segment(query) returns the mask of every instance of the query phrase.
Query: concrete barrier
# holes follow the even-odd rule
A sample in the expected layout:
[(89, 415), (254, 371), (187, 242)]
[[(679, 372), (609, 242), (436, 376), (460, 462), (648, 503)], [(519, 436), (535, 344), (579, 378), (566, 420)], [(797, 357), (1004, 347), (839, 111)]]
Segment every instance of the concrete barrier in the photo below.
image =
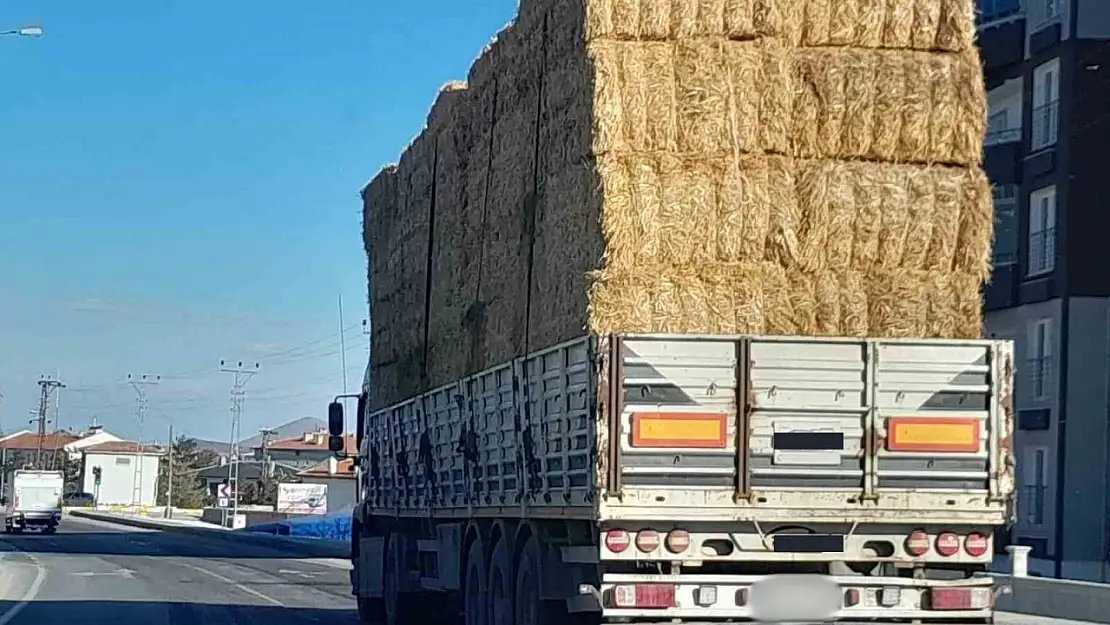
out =
[(350, 559), (350, 542), (285, 536), (242, 530), (233, 530), (216, 525), (206, 524), (197, 520), (164, 519), (136, 516), (130, 516), (96, 511), (75, 509), (69, 512), (71, 516), (134, 527), (194, 535), (270, 548), (299, 556), (308, 557)]

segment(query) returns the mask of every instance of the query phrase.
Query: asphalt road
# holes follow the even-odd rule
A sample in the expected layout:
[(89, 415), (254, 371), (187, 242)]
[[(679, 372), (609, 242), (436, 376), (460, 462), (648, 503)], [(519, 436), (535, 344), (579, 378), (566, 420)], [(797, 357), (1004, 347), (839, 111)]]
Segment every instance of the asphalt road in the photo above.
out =
[(261, 547), (238, 544), (228, 540), (126, 527), (67, 516), (57, 534), (0, 535), (0, 625), (38, 625), (60, 623), (131, 625), (284, 625), (318, 623), (333, 625), (354, 625), (358, 622), (348, 584), (349, 564), (342, 560), (304, 559)]

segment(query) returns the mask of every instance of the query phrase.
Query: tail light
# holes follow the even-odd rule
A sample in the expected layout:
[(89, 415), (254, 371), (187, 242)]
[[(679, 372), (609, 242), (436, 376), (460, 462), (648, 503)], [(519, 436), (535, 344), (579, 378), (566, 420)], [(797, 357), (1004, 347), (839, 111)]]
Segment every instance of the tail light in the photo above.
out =
[(649, 553), (655, 551), (660, 545), (660, 537), (658, 532), (649, 529), (645, 529), (638, 532), (635, 539), (635, 543), (638, 550), (645, 553)]
[(628, 584), (614, 586), (611, 594), (613, 608), (644, 608), (663, 609), (673, 607), (675, 603), (675, 586), (666, 584)]
[(929, 604), (931, 609), (940, 611), (977, 610), (988, 609), (991, 605), (991, 589), (983, 587), (975, 588), (933, 588), (929, 594)]
[(735, 596), (735, 602), (737, 606), (743, 606), (747, 605), (748, 599), (748, 588), (742, 588), (737, 590)]
[(844, 592), (844, 598), (843, 602), (845, 607), (850, 607), (858, 605), (860, 601), (860, 591), (857, 589), (850, 589)]
[(690, 535), (686, 530), (677, 529), (668, 533), (665, 541), (665, 545), (668, 551), (675, 554), (681, 553), (687, 550), (691, 543)]
[(928, 552), (929, 548), (929, 538), (927, 533), (922, 530), (918, 530), (911, 533), (907, 538), (905, 542), (905, 549), (907, 553), (913, 556), (921, 556)]
[(936, 551), (941, 555), (946, 557), (956, 555), (960, 549), (960, 538), (955, 534), (948, 531), (937, 536), (936, 543)]
[(605, 536), (605, 547), (611, 552), (616, 553), (620, 553), (626, 550), (631, 543), (628, 532), (620, 529), (615, 529), (607, 532)]
[(970, 533), (965, 539), (964, 544), (964, 548), (967, 553), (975, 558), (983, 555), (989, 550), (989, 542), (988, 537), (978, 533)]

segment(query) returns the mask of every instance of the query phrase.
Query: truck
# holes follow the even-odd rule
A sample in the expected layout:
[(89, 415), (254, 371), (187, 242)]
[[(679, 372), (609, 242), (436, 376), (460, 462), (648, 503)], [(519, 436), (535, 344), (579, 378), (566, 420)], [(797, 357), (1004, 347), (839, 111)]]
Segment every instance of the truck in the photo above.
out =
[[(356, 399), (358, 502), (352, 515), (351, 584), (362, 621), (398, 624), (433, 618), (470, 625), (559, 625), (584, 622), (697, 623), (730, 621), (991, 623), (998, 589), (990, 575), (995, 533), (1012, 523), (1014, 500), (1013, 345), (1004, 340), (870, 339), (728, 335), (591, 335), (546, 348), (381, 409), (369, 409), (370, 370)], [(329, 448), (340, 454), (346, 423), (341, 394), (328, 406)]]
[(1, 502), (5, 507), (4, 529), (6, 533), (20, 533), (28, 529), (36, 529), (49, 534), (56, 533), (62, 514), (62, 505), (65, 477), (62, 471), (36, 470), (25, 469), (16, 470), (7, 484)]

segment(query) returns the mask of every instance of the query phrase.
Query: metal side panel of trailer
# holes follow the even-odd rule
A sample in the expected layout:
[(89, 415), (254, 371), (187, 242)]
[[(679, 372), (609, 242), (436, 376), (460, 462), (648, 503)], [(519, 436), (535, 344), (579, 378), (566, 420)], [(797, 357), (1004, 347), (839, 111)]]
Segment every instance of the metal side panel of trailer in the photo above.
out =
[(1013, 481), (1012, 343), (1001, 341), (888, 340), (712, 335), (618, 335), (582, 338), (518, 359), (367, 416), (367, 499), (373, 513), (409, 516), (640, 519), (884, 521), (895, 515), (935, 521), (1002, 524), (1011, 516)]

